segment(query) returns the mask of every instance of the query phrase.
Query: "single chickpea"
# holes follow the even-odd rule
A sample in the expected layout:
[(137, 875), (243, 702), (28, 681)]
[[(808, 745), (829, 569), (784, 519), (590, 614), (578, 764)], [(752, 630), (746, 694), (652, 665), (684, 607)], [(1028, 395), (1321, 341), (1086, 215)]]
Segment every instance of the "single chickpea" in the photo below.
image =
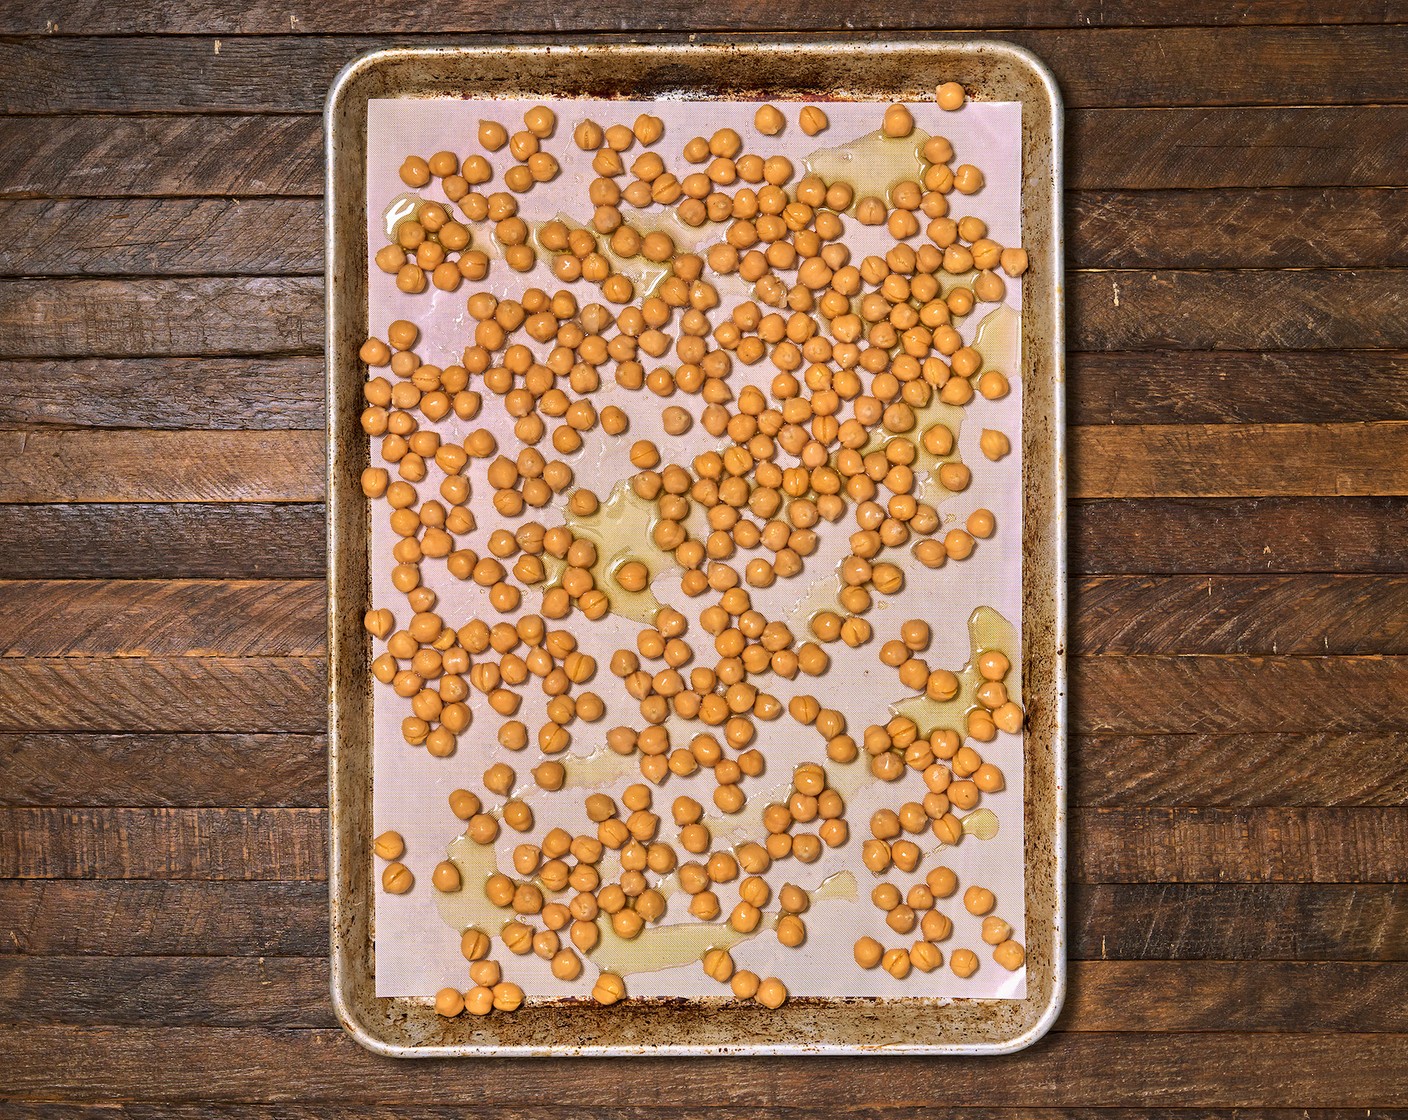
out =
[(979, 963), (977, 956), (973, 951), (966, 949), (957, 949), (950, 956), (950, 967), (953, 973), (961, 978), (968, 978), (977, 971)]
[(911, 973), (911, 961), (909, 952), (902, 948), (895, 948), (886, 951), (881, 959), (881, 967), (895, 979), (904, 979)]
[(498, 122), (486, 120), (481, 120), (478, 127), (477, 136), (479, 143), (489, 151), (499, 151), (508, 141), (508, 133), (506, 128)]
[(770, 1009), (778, 1009), (788, 999), (788, 992), (782, 981), (774, 977), (769, 977), (760, 981), (754, 997), (757, 1002)]
[(854, 959), (859, 966), (864, 969), (871, 969), (879, 965), (885, 953), (883, 946), (873, 938), (865, 936), (857, 940), (854, 947)]
[(461, 888), (461, 875), (457, 865), (447, 859), (437, 864), (432, 873), (432, 883), (436, 890), (446, 893), (458, 892)]
[(377, 857), (389, 861), (399, 860), (406, 850), (403, 838), (399, 832), (393, 831), (387, 831), (376, 837), (374, 841), (374, 850)]
[(996, 946), (993, 953), (993, 960), (1008, 971), (1014, 971), (1021, 967), (1025, 960), (1025, 954), (1024, 947), (1019, 943), (1009, 938)]
[(741, 1000), (746, 1000), (754, 998), (758, 992), (760, 985), (760, 979), (756, 974), (748, 970), (739, 970), (734, 973), (730, 983), (732, 991), (735, 997)]
[(410, 870), (403, 864), (399, 862), (391, 862), (382, 872), (382, 884), (385, 891), (391, 894), (403, 894), (409, 891), (414, 883), (414, 878)]
[(990, 913), (995, 904), (994, 893), (986, 888), (975, 885), (969, 887), (965, 892), (963, 900), (965, 908), (972, 914), (976, 916), (982, 916)]
[(950, 81), (944, 83), (937, 87), (936, 94), (936, 100), (940, 108), (946, 111), (956, 111), (962, 107), (967, 97), (963, 86), (957, 82)]
[(829, 124), (829, 120), (825, 112), (817, 106), (804, 106), (799, 115), (799, 124), (805, 134), (809, 136), (814, 136), (825, 130)]
[(882, 130), (885, 136), (893, 138), (901, 138), (910, 136), (914, 128), (914, 119), (907, 107), (901, 104), (896, 104), (890, 106), (885, 112), (882, 124)]
[(979, 446), (983, 454), (991, 461), (997, 461), (1003, 458), (1011, 452), (1011, 444), (1009, 438), (1002, 432), (990, 429), (984, 429), (980, 435)]
[(980, 169), (970, 164), (962, 164), (954, 172), (953, 187), (961, 194), (969, 195), (977, 193), (984, 186), (984, 176)]
[(437, 992), (435, 999), (435, 1009), (437, 1014), (443, 1017), (455, 1017), (463, 1013), (465, 1009), (465, 1000), (463, 994), (455, 988), (445, 988)]
[(775, 136), (782, 132), (785, 125), (785, 117), (777, 107), (771, 104), (766, 104), (759, 107), (755, 114), (754, 123), (759, 132), (768, 136)]

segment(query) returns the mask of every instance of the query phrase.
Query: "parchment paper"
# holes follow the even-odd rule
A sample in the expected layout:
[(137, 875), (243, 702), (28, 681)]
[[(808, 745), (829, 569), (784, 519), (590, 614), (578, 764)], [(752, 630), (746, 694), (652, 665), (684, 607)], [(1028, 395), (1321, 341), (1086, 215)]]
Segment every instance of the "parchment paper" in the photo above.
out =
[[(785, 797), (794, 764), (820, 760), (846, 796), (850, 841), (809, 866), (791, 858), (776, 862), (766, 877), (775, 889), (790, 881), (810, 890), (844, 869), (855, 875), (859, 900), (819, 900), (804, 917), (809, 937), (802, 949), (784, 949), (767, 930), (731, 948), (737, 967), (780, 977), (794, 996), (1023, 998), (1026, 972), (998, 967), (961, 900), (964, 887), (977, 882), (995, 891), (997, 910), (1023, 943), (1023, 766), (1021, 737), (1003, 733), (978, 751), (1003, 769), (1007, 788), (980, 801), (1000, 819), (998, 836), (941, 849), (930, 832), (914, 838), (926, 854), (915, 873), (883, 876), (904, 890), (940, 863), (955, 869), (961, 888), (937, 907), (955, 921), (940, 970), (897, 981), (878, 969), (864, 972), (852, 960), (852, 943), (867, 933), (887, 947), (908, 946), (919, 937), (892, 932), (868, 896), (878, 880), (859, 861), (872, 812), (924, 796), (917, 771), (892, 784), (870, 778), (864, 757), (845, 768), (828, 761), (820, 734), (786, 716), (757, 727), (769, 772), (743, 782), (750, 803), (739, 817), (760, 841), (762, 806)], [(510, 875), (512, 848), (558, 824), (575, 833), (591, 830), (581, 804), (587, 789), (548, 795), (533, 785), (528, 771), (542, 758), (535, 749), (507, 752), (495, 740), (501, 720), (477, 692), (469, 701), (475, 719), (452, 758), (438, 759), (403, 742), (398, 728), (410, 704), (379, 684), (375, 689), (374, 829), (401, 831), (417, 885), (405, 896), (387, 896), (378, 888), (375, 912), (377, 994), (427, 997), (443, 986), (469, 986), (457, 934), (443, 920), (430, 872), (465, 827), (448, 811), (447, 794), (460, 786), (476, 791), (494, 811), (504, 800), (484, 793), (481, 775), (493, 761), (511, 764), (537, 820), (529, 837), (503, 828), (495, 850)], [(903, 593), (869, 612), (875, 639), (855, 651), (831, 642), (828, 674), (787, 681), (769, 673), (753, 683), (784, 700), (805, 692), (842, 711), (857, 742), (866, 725), (890, 720), (889, 705), (910, 695), (876, 653), (908, 617), (925, 618), (934, 630), (928, 665), (958, 671), (969, 657), (966, 621), (977, 606), (991, 606), (1021, 630), (1021, 370), (1013, 362), (1010, 395), (995, 403), (975, 396), (958, 438), (962, 459), (974, 470), (971, 489), (938, 505), (944, 532), (984, 505), (996, 514), (998, 530), (969, 560), (930, 571), (909, 560)], [(740, 132), (747, 151), (788, 155), (799, 171), (807, 154), (853, 140), (880, 127), (883, 103), (825, 103), (831, 127), (813, 139), (796, 125), (800, 103), (779, 103), (789, 122), (781, 137), (761, 137), (752, 126), (756, 103), (555, 101), (558, 129), (544, 145), (562, 164), (562, 175), (520, 199), (520, 215), (531, 223), (564, 213), (586, 223), (590, 157), (571, 142), (572, 127), (588, 116), (604, 126), (651, 112), (665, 120), (665, 136), (653, 147), (680, 178), (694, 169), (679, 154), (686, 141), (728, 125)], [(451, 149), (463, 158), (480, 151), (475, 135), (482, 117), (516, 132), (531, 101), (388, 99), (369, 103), (367, 228), (372, 251), (386, 243), (382, 213), (406, 188), (396, 173), (405, 156)], [(910, 104), (919, 128), (953, 141), (954, 165), (976, 163), (987, 183), (975, 196), (950, 195), (951, 216), (976, 215), (1002, 245), (1020, 245), (1020, 104), (970, 103), (956, 113), (929, 103)], [(541, 253), (534, 272), (520, 275), (496, 260), (486, 281), (409, 297), (369, 261), (370, 326), (378, 338), (397, 317), (419, 324), (419, 357), (441, 366), (456, 363), (474, 328), (465, 306), (469, 293), (487, 289), (502, 298), (536, 285), (551, 293), (561, 288)], [(595, 405), (618, 404), (632, 417), (629, 434), (613, 440), (597, 429), (568, 463), (601, 497), (634, 472), (626, 457), (633, 439), (653, 438), (667, 462), (683, 462), (720, 445), (697, 424), (683, 437), (665, 437), (658, 416), (667, 402), (701, 413), (700, 399), (679, 392), (669, 400), (619, 389), (606, 367)], [(636, 706), (606, 669), (613, 650), (634, 647), (640, 625), (611, 615), (592, 625), (577, 615), (565, 622), (600, 667), (589, 687), (605, 700), (608, 713), (596, 724), (574, 723), (572, 756), (595, 753), (612, 725), (643, 726)], [(770, 618), (785, 617), (799, 641), (811, 638), (795, 606), (834, 574), (854, 525), (850, 508), (839, 524), (817, 526), (824, 542), (800, 576), (752, 593), (754, 606)], [(589, 956), (580, 980), (563, 985), (537, 957), (513, 957), (496, 942), (494, 955), (532, 1001), (588, 994), (598, 969)], [(477, 617), (498, 621), (480, 589), (448, 577), (441, 562), (424, 563), (425, 582), (441, 595), (437, 609), (452, 627)], [(693, 963), (627, 976), (631, 996), (727, 995)], [(372, 518), (373, 606), (391, 608), (399, 629), (410, 619), (406, 599), (390, 585), (392, 535), (383, 502)], [(713, 664), (712, 642), (696, 621), (710, 595), (691, 601), (679, 591), (678, 572), (666, 572), (653, 584), (657, 598), (686, 612), (697, 664)], [(668, 806), (682, 792), (696, 798), (713, 820), (712, 777), (701, 772), (685, 780), (672, 776), (655, 792), (663, 839), (675, 842)], [(484, 410), (473, 422), (441, 421), (444, 440), (458, 442), (471, 428), (488, 427), (511, 458), (521, 449), (496, 398), (486, 392)], [(481, 461), (468, 468), (479, 529), (458, 543), (484, 554), (488, 534), (498, 525)], [(846, 218), (854, 263), (890, 241)], [(977, 448), (985, 426), (1008, 434), (1014, 453), (991, 464)], [(663, 924), (695, 923), (671, 875), (660, 888), (671, 895)], [(966, 981), (951, 974), (947, 959), (961, 946), (977, 952), (980, 970)], [(753, 367), (735, 366), (730, 384), (767, 386), (774, 370), (766, 360)], [(544, 698), (530, 683), (519, 717), (533, 730), (543, 721)], [(600, 789), (615, 795), (640, 777), (634, 756)], [(716, 325), (747, 292), (721, 283), (722, 305), (709, 316)], [(496, 179), (477, 190), (499, 190), (508, 149), (488, 155)], [(958, 326), (967, 341), (993, 305), (982, 304)], [(548, 526), (561, 523), (563, 498), (533, 516)], [(725, 919), (737, 899), (736, 882), (717, 887)], [(605, 302), (591, 284), (570, 285), (580, 303)], [(1006, 303), (1020, 310), (1021, 282), (1008, 279)], [(1021, 650), (1013, 648), (1010, 686), (1018, 696)], [(441, 477), (433, 463), (421, 496), (434, 497)], [(536, 612), (541, 596), (529, 589), (519, 613)], [(420, 196), (445, 202), (436, 179)], [(720, 226), (706, 226), (705, 246), (723, 238)], [(475, 227), (476, 247), (490, 243), (488, 227)], [(381, 463), (378, 440), (372, 440), (372, 463)], [(885, 555), (899, 563), (909, 546)]]

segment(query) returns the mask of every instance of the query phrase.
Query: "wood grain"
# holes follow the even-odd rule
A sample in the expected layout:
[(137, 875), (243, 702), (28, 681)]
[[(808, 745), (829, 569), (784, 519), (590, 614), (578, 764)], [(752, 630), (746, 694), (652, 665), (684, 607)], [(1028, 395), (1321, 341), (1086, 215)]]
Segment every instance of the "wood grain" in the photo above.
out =
[[(1408, 773), (1399, 763), (1402, 736), (1397, 733), (1341, 733), (1124, 736), (1085, 735), (1075, 740), (1069, 756), (1071, 804), (1112, 807), (1393, 806), (1408, 802)], [(245, 806), (325, 806), (327, 799), (323, 736), (311, 735), (30, 733), (0, 733), (0, 804), (34, 806), (217, 806), (228, 803), (233, 789)]]
[(1399, 806), (1408, 802), (1408, 772), (1401, 763), (1405, 735), (1399, 732), (1359, 732), (1335, 734), (1315, 731), (1307, 733), (1156, 736), (1083, 736), (1076, 740), (1068, 757), (1072, 803), (1081, 806), (1189, 806), (1212, 807), (1284, 806)]
[(0, 479), (0, 503), (100, 502), (309, 502), (322, 500), (324, 489), (323, 457), (326, 438), (323, 431), (110, 431), (42, 429), (30, 432), (0, 431), (0, 452), (11, 467)]
[[(1408, 657), (1239, 657), (1158, 655), (1140, 656), (1107, 655), (1071, 658), (1072, 728), (1076, 733), (1177, 734), (1204, 732), (1300, 732), (1309, 727), (1330, 731), (1401, 731), (1408, 727)], [(138, 731), (321, 732), (325, 710), (325, 664), (314, 657), (61, 657), (57, 658), (0, 658), (0, 731)], [(1374, 704), (1346, 705), (1345, 696), (1374, 696)]]
[(1085, 809), (1071, 816), (1071, 872), (1086, 882), (1204, 882), (1228, 880), (1258, 882), (1398, 882), (1408, 880), (1408, 807), (1334, 809), (1258, 808), (1212, 809)]
[(213, 275), (279, 275), (320, 273), (323, 263), (323, 207), (319, 200), (291, 198), (189, 199), (98, 199), (20, 200), (0, 202), (0, 226), (25, 230), (25, 236), (0, 246), (0, 276)]
[[(1074, 352), (1067, 355), (1068, 422), (1076, 426), (1116, 424), (1325, 423), (1408, 419), (1408, 351), (1352, 351), (1221, 352), (1135, 351), (1100, 353)], [(285, 357), (23, 360), (0, 361), (0, 428), (125, 428), (263, 430), (320, 428), (324, 423), (324, 360), (316, 356)], [(1334, 392), (1309, 391), (1306, 385), (1334, 384)]]
[(314, 656), (325, 653), (326, 589), (322, 581), (0, 581), (0, 655), (49, 657), (77, 655)]
[[(1072, 959), (1408, 961), (1408, 887), (1380, 884), (1076, 884), (1071, 885), (1069, 908), (1069, 951)], [(328, 947), (326, 890), (322, 883), (105, 880), (0, 880), (0, 911), (10, 917), (0, 941), (0, 954), (114, 956), (324, 956)]]
[[(1067, 188), (1078, 190), (1145, 190), (1313, 187), (1393, 187), (1408, 181), (1408, 106), (1073, 110), (1067, 114)], [(0, 118), (0, 198), (41, 198), (155, 196), (205, 197), (286, 195), (316, 197), (322, 194), (321, 119), (310, 115), (219, 116), (180, 115), (114, 116), (37, 116)], [(130, 151), (145, 152), (143, 161), (129, 159)]]
[(1396, 350), (1348, 350), (1340, 351), (1146, 351), (1067, 354), (1067, 421), (1074, 425), (1185, 423), (1189, 424), (1375, 421), (1408, 419), (1408, 353)]
[[(470, 8), (433, 0), (413, 8), (366, 9), (354, 0), (332, 0), (297, 14), (270, 0), (187, 0), (183, 4), (116, 12), (95, 0), (77, 0), (54, 9), (8, 0), (0, 5), (0, 35), (154, 35), (185, 34), (252, 35), (423, 32), (428, 26), (442, 32), (506, 31), (539, 34), (545, 26), (505, 0), (487, 0)], [(1087, 0), (1038, 11), (1016, 0), (980, 0), (964, 9), (964, 25), (975, 28), (1038, 27), (1172, 27), (1188, 25), (1379, 24), (1408, 18), (1397, 0), (1348, 0), (1328, 10), (1304, 0), (1266, 0), (1237, 12), (1210, 0)], [(688, 25), (699, 30), (825, 30), (854, 27), (856, 10), (838, 0), (825, 0), (802, 7), (768, 10), (734, 0), (703, 10), (672, 0), (646, 8), (620, 0), (589, 4), (574, 0), (553, 10), (553, 31), (665, 31)], [(926, 29), (933, 24), (923, 13), (900, 5), (866, 13), (874, 25), (897, 30)]]
[(0, 428), (32, 429), (37, 427), (244, 430), (312, 429), (324, 427), (325, 363), (321, 357), (295, 356), (284, 358), (219, 358), (93, 359), (0, 361), (0, 383), (6, 390), (0, 401)]
[(1065, 214), (1068, 260), (1073, 267), (1125, 269), (1152, 268), (1396, 267), (1408, 266), (1408, 210), (1398, 189), (1280, 189), (1101, 191), (1067, 193)]
[[(301, 1106), (219, 1102), (218, 1115), (224, 1120), (464, 1120), (464, 1110), (448, 1106), (380, 1104), (339, 1106), (331, 1104)], [(131, 1102), (91, 1104), (36, 1102), (8, 1102), (6, 1120), (208, 1120), (212, 1105)], [(1158, 1115), (1169, 1120), (1406, 1120), (1408, 1110), (1375, 1108), (1362, 1109), (1160, 1109)], [(966, 1120), (1137, 1120), (1149, 1119), (1149, 1109), (1069, 1106), (1063, 1107), (977, 1107), (964, 1105)], [(475, 1116), (484, 1120), (560, 1120), (561, 1109), (553, 1106), (529, 1107), (511, 1106), (475, 1109)], [(909, 1120), (915, 1109), (880, 1104), (824, 1113), (853, 1120)], [(625, 1104), (593, 1111), (594, 1120), (660, 1120), (661, 1112), (648, 1105)], [(757, 1107), (709, 1107), (709, 1120), (757, 1120)], [(777, 1120), (814, 1120), (821, 1114), (815, 1107), (768, 1109), (768, 1116)]]
[[(992, 35), (1035, 52), (1052, 70), (1070, 108), (1116, 108), (1150, 106), (1383, 103), (1403, 100), (1396, 64), (1408, 49), (1408, 27), (1382, 26), (1314, 28), (1059, 29)], [(138, 102), (154, 112), (318, 112), (337, 73), (349, 61), (375, 47), (449, 45), (456, 41), (419, 33), (409, 36), (241, 36), (222, 41), (217, 52), (209, 35), (155, 39), (144, 37), (97, 38), (44, 36), (0, 43), (0, 68), (11, 78), (0, 91), (0, 112), (55, 113), (122, 113)], [(837, 50), (876, 39), (874, 34), (834, 36)], [(924, 36), (937, 44), (965, 41), (967, 32)]]
[[(1308, 728), (1330, 731), (1364, 730), (1401, 731), (1408, 727), (1408, 657), (1337, 657), (1324, 658), (1106, 655), (1070, 659), (1072, 726), (1079, 733), (1301, 732)], [(1354, 695), (1374, 698), (1372, 704), (1356, 705), (1345, 701)]]
[[(1072, 816), (1070, 876), (1081, 883), (1215, 882), (1220, 881), (1358, 883), (1397, 882), (1408, 876), (1408, 808), (1344, 809), (1088, 809)], [(58, 808), (0, 807), (0, 823), (12, 844), (0, 853), (0, 877), (43, 879), (84, 878), (147, 879), (322, 880), (326, 875), (327, 812), (311, 808)], [(447, 825), (447, 840), (456, 833)]]
[(326, 707), (326, 668), (319, 658), (225, 658), (169, 657), (165, 658), (64, 658), (42, 659), (0, 658), (0, 731), (205, 731), (319, 733), (324, 730)]
[(1408, 503), (1399, 498), (1238, 498), (1232, 499), (1077, 501), (1069, 505), (1069, 564), (1072, 573), (1241, 574), (1260, 572), (1299, 572), (1384, 573), (1408, 571)]
[(1073, 348), (1083, 350), (1258, 350), (1398, 347), (1402, 342), (1401, 321), (1408, 309), (1408, 270), (1290, 270), (1274, 272), (1184, 271), (1079, 273), (1071, 277), (1067, 333)]
[[(944, 1062), (944, 1078), (936, 1081), (930, 1059), (853, 1060), (828, 1087), (828, 1109), (844, 1111), (877, 1100), (914, 1109), (980, 1097), (988, 1105), (1021, 1105), (1037, 1098), (1050, 1105), (1159, 1106), (1295, 1106), (1304, 1108), (1403, 1104), (1408, 1098), (1408, 1036), (1345, 1033), (1253, 1035), (1225, 1032), (1187, 1034), (1093, 1032), (1064, 1035), (1008, 1059), (956, 1058)], [(0, 1058), (9, 1072), (9, 1092), (18, 1099), (85, 1100), (97, 1094), (165, 1102), (202, 1099), (214, 1083), (229, 1100), (354, 1102), (385, 1099), (393, 1065), (361, 1048), (341, 1030), (126, 1028), (49, 1026), (0, 1033)], [(567, 1068), (574, 1078), (574, 1105), (580, 1109), (611, 1108), (619, 1099), (615, 1060), (573, 1059), (559, 1070), (545, 1061), (528, 1064), (507, 1060), (467, 1063), (443, 1060), (418, 1062), (415, 1077), (393, 1078), (396, 1103), (462, 1104), (476, 1109), (545, 1105), (560, 1101)], [(688, 1109), (704, 1097), (717, 1104), (753, 1107), (762, 1095), (770, 1107), (805, 1107), (816, 1099), (815, 1061), (795, 1058), (722, 1059), (706, 1062), (638, 1058), (632, 1072), (650, 1087), (656, 1108)], [(149, 1055), (179, 1047), (181, 1063), (154, 1064)]]
[[(1163, 269), (1408, 266), (1408, 208), (1401, 189), (1308, 189), (1073, 192), (1065, 195), (1067, 263), (1070, 268)], [(314, 274), (323, 266), (323, 205), (312, 198), (85, 198), (0, 200), (0, 225), (25, 230), (25, 236), (0, 245), (0, 276), (265, 275)]]
[[(1123, 272), (1077, 273), (1069, 276), (1069, 344), (1079, 350), (1392, 348), (1401, 345), (1401, 321), (1408, 312), (1408, 270), (1252, 272)], [(323, 284), (316, 278), (206, 278), (126, 280), (11, 280), (0, 282), (0, 329), (7, 332), (0, 357), (62, 357), (317, 354), (322, 348)]]
[(218, 806), (229, 803), (234, 793), (245, 806), (325, 806), (327, 802), (326, 745), (323, 735), (36, 733), (0, 733), (0, 804), (21, 806)]
[(1140, 577), (1132, 576), (1083, 578), (1067, 583), (1071, 599), (1071, 652), (1084, 655), (1105, 653), (1408, 654), (1408, 578), (1400, 576), (1335, 576)]
[(265, 354), (317, 354), (323, 347), (323, 286), (321, 278), (212, 278), (124, 280), (11, 280), (0, 283), (0, 330), (2, 357), (100, 357)]
[[(1360, 1033), (1397, 1033), (1408, 1027), (1408, 1010), (1398, 996), (1408, 979), (1408, 965), (1396, 963), (1192, 962), (1096, 962), (1074, 962), (1070, 970), (1066, 1008), (1055, 1029), (1059, 1032), (1120, 1031), (1201, 1031), (1214, 1022), (1222, 1029), (1258, 1032), (1301, 1031), (1312, 1021), (1323, 1031), (1344, 1030)], [(321, 1028), (337, 1026), (327, 995), (328, 963), (322, 958), (140, 957), (23, 957), (0, 954), (0, 1002), (12, 1009), (17, 1023), (87, 1026), (187, 1026)], [(1342, 998), (1348, 989), (1357, 993), (1354, 1001)]]
[(0, 549), (0, 577), (14, 579), (59, 577), (74, 578), (321, 578), (325, 571), (325, 517), (323, 505), (248, 504), (186, 504), (0, 505), (0, 539), (26, 541), (25, 549)]
[(1069, 482), (1072, 495), (1079, 498), (1290, 496), (1294, 495), (1397, 496), (1408, 494), (1408, 420), (1345, 425), (1151, 425), (1078, 428), (1070, 432)]
[(327, 814), (322, 810), (298, 809), (42, 808), (0, 808), (0, 826), (10, 841), (0, 855), (0, 876), (8, 878), (98, 878), (260, 880), (320, 880), (326, 877)]
[[(1408, 494), (1408, 420), (1362, 424), (1330, 425), (1155, 425), (1087, 427), (1070, 430), (1070, 493), (1073, 498), (1284, 496), (1400, 496)], [(320, 431), (41, 430), (0, 432), (0, 450), (12, 467), (0, 480), (0, 503), (113, 502), (315, 502), (323, 499), (325, 434)], [(1293, 456), (1299, 470), (1284, 469)]]

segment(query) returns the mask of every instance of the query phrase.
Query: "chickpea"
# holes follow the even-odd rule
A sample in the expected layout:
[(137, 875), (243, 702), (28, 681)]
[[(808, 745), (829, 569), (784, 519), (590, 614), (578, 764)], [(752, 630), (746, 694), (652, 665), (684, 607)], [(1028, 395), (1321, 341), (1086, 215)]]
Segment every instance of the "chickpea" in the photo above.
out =
[(966, 93), (963, 86), (957, 82), (950, 81), (944, 83), (937, 87), (936, 94), (936, 100), (940, 108), (946, 111), (955, 111), (962, 107), (966, 98)]
[(481, 120), (478, 127), (477, 137), (480, 144), (489, 151), (499, 151), (508, 141), (508, 132), (502, 124), (493, 121)]
[(463, 1013), (465, 1009), (465, 1000), (463, 994), (455, 988), (445, 988), (437, 992), (435, 999), (435, 1009), (437, 1014), (443, 1017), (455, 1017)]
[(400, 833), (393, 831), (387, 831), (376, 837), (374, 841), (374, 850), (377, 857), (384, 860), (391, 861), (399, 860), (404, 853), (405, 849), (404, 841)]
[(758, 992), (760, 985), (760, 979), (756, 974), (748, 970), (739, 970), (734, 973), (730, 983), (732, 991), (735, 997), (741, 1000), (753, 999)]
[(757, 1002), (770, 1009), (776, 1009), (786, 1002), (788, 995), (785, 985), (778, 979), (774, 977), (769, 977), (760, 981), (754, 997)]
[(799, 115), (799, 124), (805, 134), (809, 136), (814, 136), (825, 130), (829, 125), (829, 120), (825, 112), (817, 106), (810, 105), (803, 108)]
[(969, 195), (977, 193), (984, 186), (984, 175), (976, 166), (969, 164), (962, 164), (954, 171), (953, 188), (962, 194)]
[(432, 875), (432, 883), (436, 890), (446, 893), (458, 892), (461, 888), (461, 876), (457, 865), (447, 859), (437, 864)]
[(399, 862), (392, 862), (383, 870), (382, 877), (383, 890), (391, 894), (403, 894), (409, 891), (414, 883), (414, 878), (410, 870), (403, 864)]
[(771, 104), (766, 104), (759, 107), (755, 114), (754, 123), (759, 132), (768, 136), (775, 136), (782, 132), (785, 125), (785, 118), (781, 111)]
[(977, 971), (979, 962), (975, 953), (967, 949), (957, 949), (950, 956), (950, 967), (954, 974), (962, 978), (966, 978), (972, 975)]
[(914, 118), (908, 108), (901, 104), (895, 104), (887, 108), (883, 117), (882, 130), (885, 136), (893, 138), (900, 138), (907, 137), (912, 134), (914, 127)]
[(1007, 275), (1014, 278), (1023, 274), (1027, 269), (1029, 264), (1027, 250), (1019, 248), (1005, 248), (1000, 255), (1000, 266)]
[(984, 429), (980, 436), (979, 444), (981, 452), (991, 461), (998, 461), (1011, 452), (1011, 443), (1007, 436), (998, 430)]
[(976, 916), (981, 916), (989, 914), (995, 904), (995, 898), (992, 891), (982, 887), (974, 885), (969, 887), (965, 892), (963, 900), (965, 908), (972, 914)]

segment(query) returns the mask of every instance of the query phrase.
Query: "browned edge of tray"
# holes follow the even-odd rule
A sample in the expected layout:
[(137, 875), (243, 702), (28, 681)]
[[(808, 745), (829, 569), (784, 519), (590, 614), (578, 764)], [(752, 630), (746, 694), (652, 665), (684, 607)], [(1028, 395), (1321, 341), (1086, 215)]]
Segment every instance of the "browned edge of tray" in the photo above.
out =
[[(928, 1053), (1002, 1053), (1022, 1048), (1043, 1035), (1059, 1013), (1065, 982), (1065, 580), (1064, 343), (1061, 219), (1061, 102), (1051, 73), (1030, 53), (1005, 43), (839, 37), (738, 42), (710, 36), (646, 40), (593, 36), (529, 46), (483, 37), (464, 47), (378, 50), (351, 62), (334, 82), (325, 111), (327, 194), (329, 713), (332, 998), (339, 1020), (363, 1046), (390, 1056)], [(975, 100), (1023, 102), (1023, 241), (1032, 261), (1023, 288), (1024, 618), (1025, 782), (1028, 996), (1022, 1000), (798, 998), (776, 1012), (722, 998), (632, 1000), (607, 1010), (583, 1001), (532, 1001), (514, 1014), (442, 1019), (427, 999), (375, 997), (374, 980), (370, 641), (360, 624), (369, 599), (369, 510), (358, 481), (370, 455), (358, 422), (364, 373), (356, 353), (367, 335), (366, 150), (367, 101), (384, 97), (701, 98), (926, 101), (943, 80), (961, 81)]]

